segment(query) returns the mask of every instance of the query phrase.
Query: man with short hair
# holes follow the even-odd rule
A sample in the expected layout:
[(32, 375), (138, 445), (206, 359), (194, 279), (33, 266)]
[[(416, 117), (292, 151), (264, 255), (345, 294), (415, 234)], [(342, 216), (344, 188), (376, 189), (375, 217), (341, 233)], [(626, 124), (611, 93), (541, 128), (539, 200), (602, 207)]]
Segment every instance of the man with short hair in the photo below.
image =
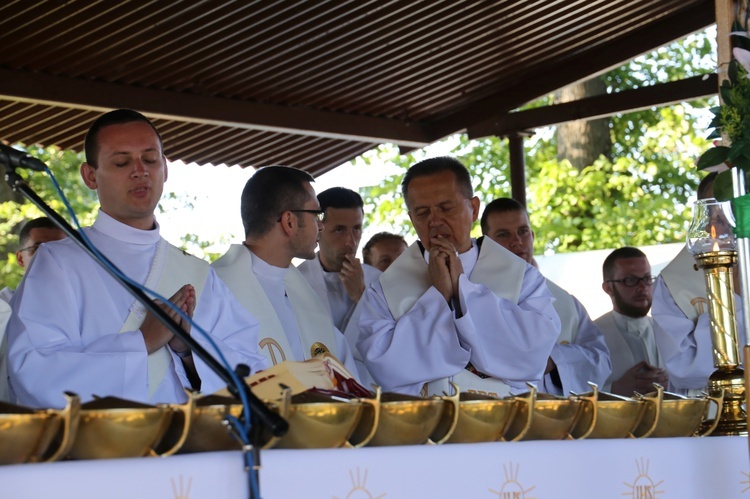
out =
[[(590, 390), (589, 382), (602, 386), (611, 372), (609, 353), (602, 334), (590, 319), (589, 315), (580, 301), (547, 278), (546, 283), (555, 300), (553, 305), (561, 321), (561, 333), (548, 359), (544, 377), (540, 385), (540, 390), (557, 395), (567, 395), (571, 392), (582, 393)], [(522, 204), (512, 198), (497, 198), (486, 206), (481, 218), (481, 226), (483, 235), (493, 240), (530, 264), (534, 264), (533, 246), (535, 234), (531, 227), (527, 210)]]
[(560, 322), (552, 304), (553, 299), (539, 271), (493, 241), (485, 238), (481, 245), (469, 235), (479, 213), (479, 199), (474, 196), (469, 173), (457, 159), (446, 157), (425, 159), (410, 167), (402, 182), (402, 190), (410, 218), (419, 238), (366, 291), (360, 303), (362, 309), (357, 331), (347, 331), (347, 337), (354, 340), (372, 376), (385, 390), (414, 394), (439, 394), (451, 392), (450, 382), (456, 383), (461, 391), (475, 391), (501, 396), (528, 389), (526, 383), (541, 381), (547, 360), (560, 332)]
[[(19, 234), (19, 242), (18, 249), (15, 254), (18, 265), (25, 270), (28, 266), (33, 256), (42, 243), (60, 240), (66, 237), (65, 233), (47, 217), (40, 217), (28, 221), (24, 224)], [(0, 291), (0, 299), (10, 303), (14, 290), (6, 287)]]
[(241, 211), (246, 241), (231, 246), (227, 253), (211, 265), (239, 300), (260, 322), (259, 347), (272, 365), (286, 360), (303, 361), (329, 351), (341, 361), (354, 376), (358, 376), (358, 370), (344, 336), (335, 327), (328, 308), (292, 263), (293, 258), (313, 259), (323, 214), (311, 184), (314, 180), (308, 173), (294, 168), (282, 166), (269, 166), (257, 170), (247, 182), (242, 194)]
[(316, 257), (303, 262), (299, 265), (298, 269), (330, 309), (336, 327), (341, 331), (345, 331), (366, 286), (380, 274), (378, 270), (368, 265), (364, 265), (355, 257), (362, 236), (363, 216), (363, 201), (360, 195), (352, 190), (341, 187), (333, 187), (318, 194), (319, 207), (324, 211), (323, 226), (319, 239), (319, 251)]
[[(19, 243), (16, 255), (16, 260), (20, 267), (25, 270), (29, 265), (34, 254), (41, 244), (66, 238), (66, 234), (47, 217), (40, 217), (28, 221), (24, 224), (19, 234)], [(11, 314), (10, 302), (15, 291), (6, 286), (0, 292), (0, 401), (10, 401), (10, 395), (7, 376), (7, 344), (6, 327)]]
[(654, 390), (653, 382), (668, 388), (669, 377), (665, 369), (655, 341), (655, 330), (660, 329), (648, 315), (652, 302), (652, 294), (654, 278), (651, 274), (651, 267), (647, 257), (641, 250), (633, 247), (623, 247), (613, 251), (604, 261), (602, 289), (610, 296), (613, 306), (613, 310), (596, 319), (595, 323), (603, 333), (609, 350), (612, 364), (612, 373), (603, 388), (619, 395), (632, 396), (634, 392), (648, 393)]
[(394, 234), (387, 232), (379, 232), (371, 237), (365, 245), (362, 250), (364, 263), (373, 266), (382, 272), (386, 270), (406, 249), (409, 246), (403, 236), (399, 234)]
[[(35, 407), (63, 407), (63, 391), (76, 392), (85, 403), (95, 395), (119, 397), (145, 403), (179, 403), (187, 400), (186, 388), (200, 389), (208, 394), (224, 387), (225, 383), (153, 314), (147, 313), (138, 301), (70, 238), (40, 246), (12, 301), (13, 313), (8, 327), (10, 384), (18, 403)], [(211, 337), (209, 341), (165, 303), (160, 307), (211, 354), (219, 350), (232, 369), (241, 362), (255, 372), (266, 367), (265, 360), (257, 351), (257, 321), (244, 310), (207, 264), (163, 240), (153, 212), (161, 196), (168, 171), (161, 138), (152, 123), (138, 112), (122, 109), (106, 113), (93, 122), (85, 138), (86, 160), (79, 169), (86, 185), (97, 192), (101, 206), (94, 226), (83, 229), (91, 243), (128, 277), (167, 298)]]

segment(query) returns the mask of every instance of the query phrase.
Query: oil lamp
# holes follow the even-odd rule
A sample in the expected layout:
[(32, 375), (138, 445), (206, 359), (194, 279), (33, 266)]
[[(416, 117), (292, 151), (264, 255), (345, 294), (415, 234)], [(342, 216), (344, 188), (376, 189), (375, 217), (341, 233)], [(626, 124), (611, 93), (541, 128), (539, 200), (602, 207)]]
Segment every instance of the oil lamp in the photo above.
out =
[(714, 198), (700, 200), (696, 203), (692, 220), (688, 233), (688, 247), (696, 261), (696, 269), (703, 269), (710, 317), (710, 327), (715, 371), (710, 376), (708, 382), (708, 391), (711, 396), (719, 396), (724, 390), (724, 400), (720, 413), (716, 415), (720, 420), (718, 426), (712, 435), (748, 435), (746, 414), (742, 406), (745, 401), (744, 371), (740, 368), (739, 347), (735, 310), (733, 272), (737, 264), (736, 238), (733, 232), (734, 220), (729, 202), (719, 202)]

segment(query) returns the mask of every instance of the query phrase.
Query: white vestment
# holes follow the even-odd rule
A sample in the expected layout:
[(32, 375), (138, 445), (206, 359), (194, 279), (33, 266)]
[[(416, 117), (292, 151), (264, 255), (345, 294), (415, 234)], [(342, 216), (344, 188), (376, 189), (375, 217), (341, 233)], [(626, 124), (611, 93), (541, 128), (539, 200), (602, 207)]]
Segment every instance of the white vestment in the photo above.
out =
[[(462, 314), (458, 316), (438, 290), (429, 284), (427, 273), (428, 251), (423, 255), (417, 242), (412, 245), (368, 288), (360, 301), (361, 315), (356, 331), (347, 330), (350, 341), (354, 341), (374, 380), (386, 390), (418, 395), (428, 382), (428, 393), (439, 393), (448, 388), (448, 381), (457, 381), (461, 390), (490, 391), (501, 396), (514, 391), (527, 391), (526, 382), (538, 383), (543, 376), (547, 360), (560, 333), (560, 321), (553, 307), (553, 299), (542, 276), (536, 269), (490, 239), (485, 238), (480, 253), (474, 240), (471, 250), (459, 255), (464, 272), (459, 278), (459, 301)], [(487, 379), (466, 370), (468, 364)], [(498, 388), (487, 389), (486, 381)]]
[[(341, 331), (345, 331), (349, 321), (358, 321), (358, 316), (355, 316), (356, 303), (349, 297), (340, 278), (339, 272), (326, 272), (321, 265), (319, 253), (314, 259), (304, 261), (297, 267), (302, 274), (331, 312), (335, 326)], [(362, 264), (365, 288), (373, 281), (379, 277), (381, 272), (377, 269), (367, 264)]]
[(259, 348), (273, 366), (283, 360), (304, 361), (317, 355), (316, 349), (321, 344), (344, 364), (355, 377), (358, 373), (354, 360), (344, 336), (336, 329), (326, 306), (295, 267), (291, 265), (285, 268), (274, 267), (265, 262), (243, 245), (234, 243), (223, 257), (212, 264), (217, 274), (233, 292), (242, 305), (256, 317), (260, 323)]
[(551, 375), (547, 373), (539, 387), (542, 392), (567, 396), (570, 392), (583, 393), (590, 391), (589, 381), (602, 386), (611, 372), (610, 355), (601, 332), (591, 320), (583, 305), (573, 296), (550, 280), (546, 280), (547, 286), (555, 299), (554, 308), (561, 320), (561, 334), (550, 355), (555, 364), (561, 387), (555, 384)]
[[(138, 306), (134, 298), (70, 238), (40, 246), (12, 301), (13, 313), (8, 327), (10, 383), (18, 403), (35, 407), (60, 407), (64, 405), (63, 391), (76, 392), (84, 402), (97, 396), (115, 396), (146, 403), (181, 403), (188, 399), (183, 388), (191, 386), (180, 359), (169, 349), (168, 369), (153, 395), (149, 396), (149, 357), (141, 330), (119, 332), (130, 315)], [(253, 373), (266, 367), (265, 358), (257, 352), (257, 321), (242, 307), (212, 270), (208, 268), (207, 277), (193, 316), (194, 322), (209, 334), (232, 369), (239, 363), (246, 364)], [(126, 275), (136, 282), (143, 283), (149, 274), (160, 240), (159, 229), (144, 231), (123, 224), (100, 212), (93, 226), (84, 230), (94, 245)], [(225, 383), (198, 356), (193, 355), (203, 393), (211, 393), (224, 387)], [(190, 335), (210, 353), (216, 355), (216, 349), (194, 326)]]
[(7, 341), (6, 328), (11, 315), (11, 308), (9, 302), (13, 295), (13, 291), (6, 287), (0, 291), (0, 401), (10, 401), (10, 397), (8, 381), (7, 356)]
[[(686, 246), (662, 271), (654, 286), (651, 315), (660, 328), (656, 332), (655, 336), (658, 349), (674, 390), (679, 393), (697, 394), (706, 387), (709, 375), (715, 370), (713, 362), (713, 349), (710, 332), (710, 322), (704, 274), (702, 270), (696, 271), (693, 266), (695, 261)], [(740, 297), (735, 294), (735, 307), (738, 326), (738, 331), (744, 331), (744, 323)]]
[(664, 364), (658, 352), (655, 337), (655, 330), (659, 330), (659, 326), (655, 322), (652, 317), (648, 316), (638, 318), (628, 317), (613, 310), (596, 319), (594, 322), (603, 334), (610, 352), (610, 356), (612, 367), (612, 373), (601, 389), (605, 391), (611, 391), (612, 383), (618, 380), (631, 368), (640, 362), (644, 362), (656, 367), (663, 368)]

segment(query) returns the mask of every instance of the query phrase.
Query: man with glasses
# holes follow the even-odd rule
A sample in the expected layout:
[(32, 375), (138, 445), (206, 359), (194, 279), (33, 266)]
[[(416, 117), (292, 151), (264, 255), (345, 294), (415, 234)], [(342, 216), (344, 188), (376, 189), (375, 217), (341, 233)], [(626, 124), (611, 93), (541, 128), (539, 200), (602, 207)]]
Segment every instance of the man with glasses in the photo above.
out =
[(357, 377), (357, 367), (344, 337), (334, 325), (329, 309), (315, 292), (292, 262), (293, 258), (314, 259), (319, 232), (322, 228), (323, 213), (311, 183), (315, 180), (305, 171), (283, 166), (269, 166), (257, 170), (247, 182), (241, 196), (241, 216), (245, 233), (245, 241), (241, 244), (233, 244), (227, 252), (212, 265), (219, 276), (260, 323), (259, 346), (271, 366), (285, 361), (304, 361), (327, 351), (337, 358)]
[[(555, 300), (553, 305), (561, 320), (561, 332), (548, 359), (545, 374), (539, 385), (539, 389), (547, 393), (567, 396), (570, 392), (583, 393), (590, 390), (589, 381), (602, 386), (610, 372), (609, 353), (602, 334), (594, 324), (582, 304), (578, 300), (552, 281), (546, 278), (546, 283)], [(508, 198), (498, 198), (488, 204), (481, 217), (481, 226), (484, 236), (493, 240), (531, 265), (535, 265), (533, 250), (535, 234), (531, 227), (526, 208), (518, 201)]]
[[(19, 248), (16, 253), (16, 261), (23, 270), (27, 268), (33, 256), (41, 244), (66, 238), (66, 234), (47, 217), (40, 217), (28, 221), (23, 226), (19, 234)], [(13, 289), (6, 287), (0, 290), (0, 337), (0, 401), (9, 401), (10, 397), (7, 376), (7, 338), (5, 334), (7, 323), (10, 317), (11, 311), (9, 303), (14, 293)]]
[(626, 396), (633, 396), (633, 392), (648, 393), (654, 390), (653, 382), (668, 388), (669, 378), (662, 358), (659, 354), (655, 336), (663, 333), (648, 313), (651, 307), (653, 284), (656, 278), (651, 275), (651, 267), (646, 255), (639, 249), (632, 247), (622, 247), (611, 252), (603, 263), (603, 278), (602, 289), (609, 295), (613, 305), (613, 310), (596, 319), (595, 323), (603, 333), (610, 352), (612, 367), (612, 373), (602, 389)]
[[(553, 299), (539, 271), (493, 241), (486, 239), (481, 244), (471, 237), (471, 229), (479, 214), (479, 199), (474, 195), (469, 172), (458, 160), (448, 157), (437, 157), (424, 160), (410, 167), (402, 182), (402, 190), (409, 216), (419, 238), (366, 290), (360, 302), (361, 313), (356, 344), (373, 379), (386, 390), (412, 394), (439, 394), (452, 392), (450, 381), (464, 391), (483, 392), (499, 396), (527, 390), (526, 382), (538, 382), (543, 376), (549, 355), (560, 333), (560, 321), (553, 307)], [(351, 341), (357, 336), (348, 330), (347, 336)]]
[[(16, 260), (19, 266), (25, 270), (28, 266), (33, 256), (41, 244), (62, 239), (66, 237), (65, 233), (58, 227), (48, 217), (40, 217), (35, 219), (30, 220), (24, 224), (19, 234), (19, 248), (16, 252)], [(7, 287), (0, 291), (0, 299), (9, 302), (13, 295), (13, 291)]]

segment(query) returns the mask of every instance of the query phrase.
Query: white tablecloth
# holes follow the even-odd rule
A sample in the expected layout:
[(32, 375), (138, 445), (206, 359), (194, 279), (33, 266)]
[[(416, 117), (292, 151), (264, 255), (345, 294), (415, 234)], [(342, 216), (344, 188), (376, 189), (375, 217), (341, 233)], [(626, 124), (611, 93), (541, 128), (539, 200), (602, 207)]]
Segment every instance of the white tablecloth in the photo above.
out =
[[(285, 498), (365, 499), (386, 498), (472, 498), (531, 499), (564, 498), (703, 499), (750, 498), (750, 464), (747, 437), (708, 437), (630, 440), (551, 441), (319, 450), (270, 450), (261, 452), (260, 492), (264, 499)], [(217, 452), (157, 458), (126, 459), (1, 466), (0, 471), (0, 499), (56, 498), (228, 499), (249, 497), (246, 477), (240, 452)]]

